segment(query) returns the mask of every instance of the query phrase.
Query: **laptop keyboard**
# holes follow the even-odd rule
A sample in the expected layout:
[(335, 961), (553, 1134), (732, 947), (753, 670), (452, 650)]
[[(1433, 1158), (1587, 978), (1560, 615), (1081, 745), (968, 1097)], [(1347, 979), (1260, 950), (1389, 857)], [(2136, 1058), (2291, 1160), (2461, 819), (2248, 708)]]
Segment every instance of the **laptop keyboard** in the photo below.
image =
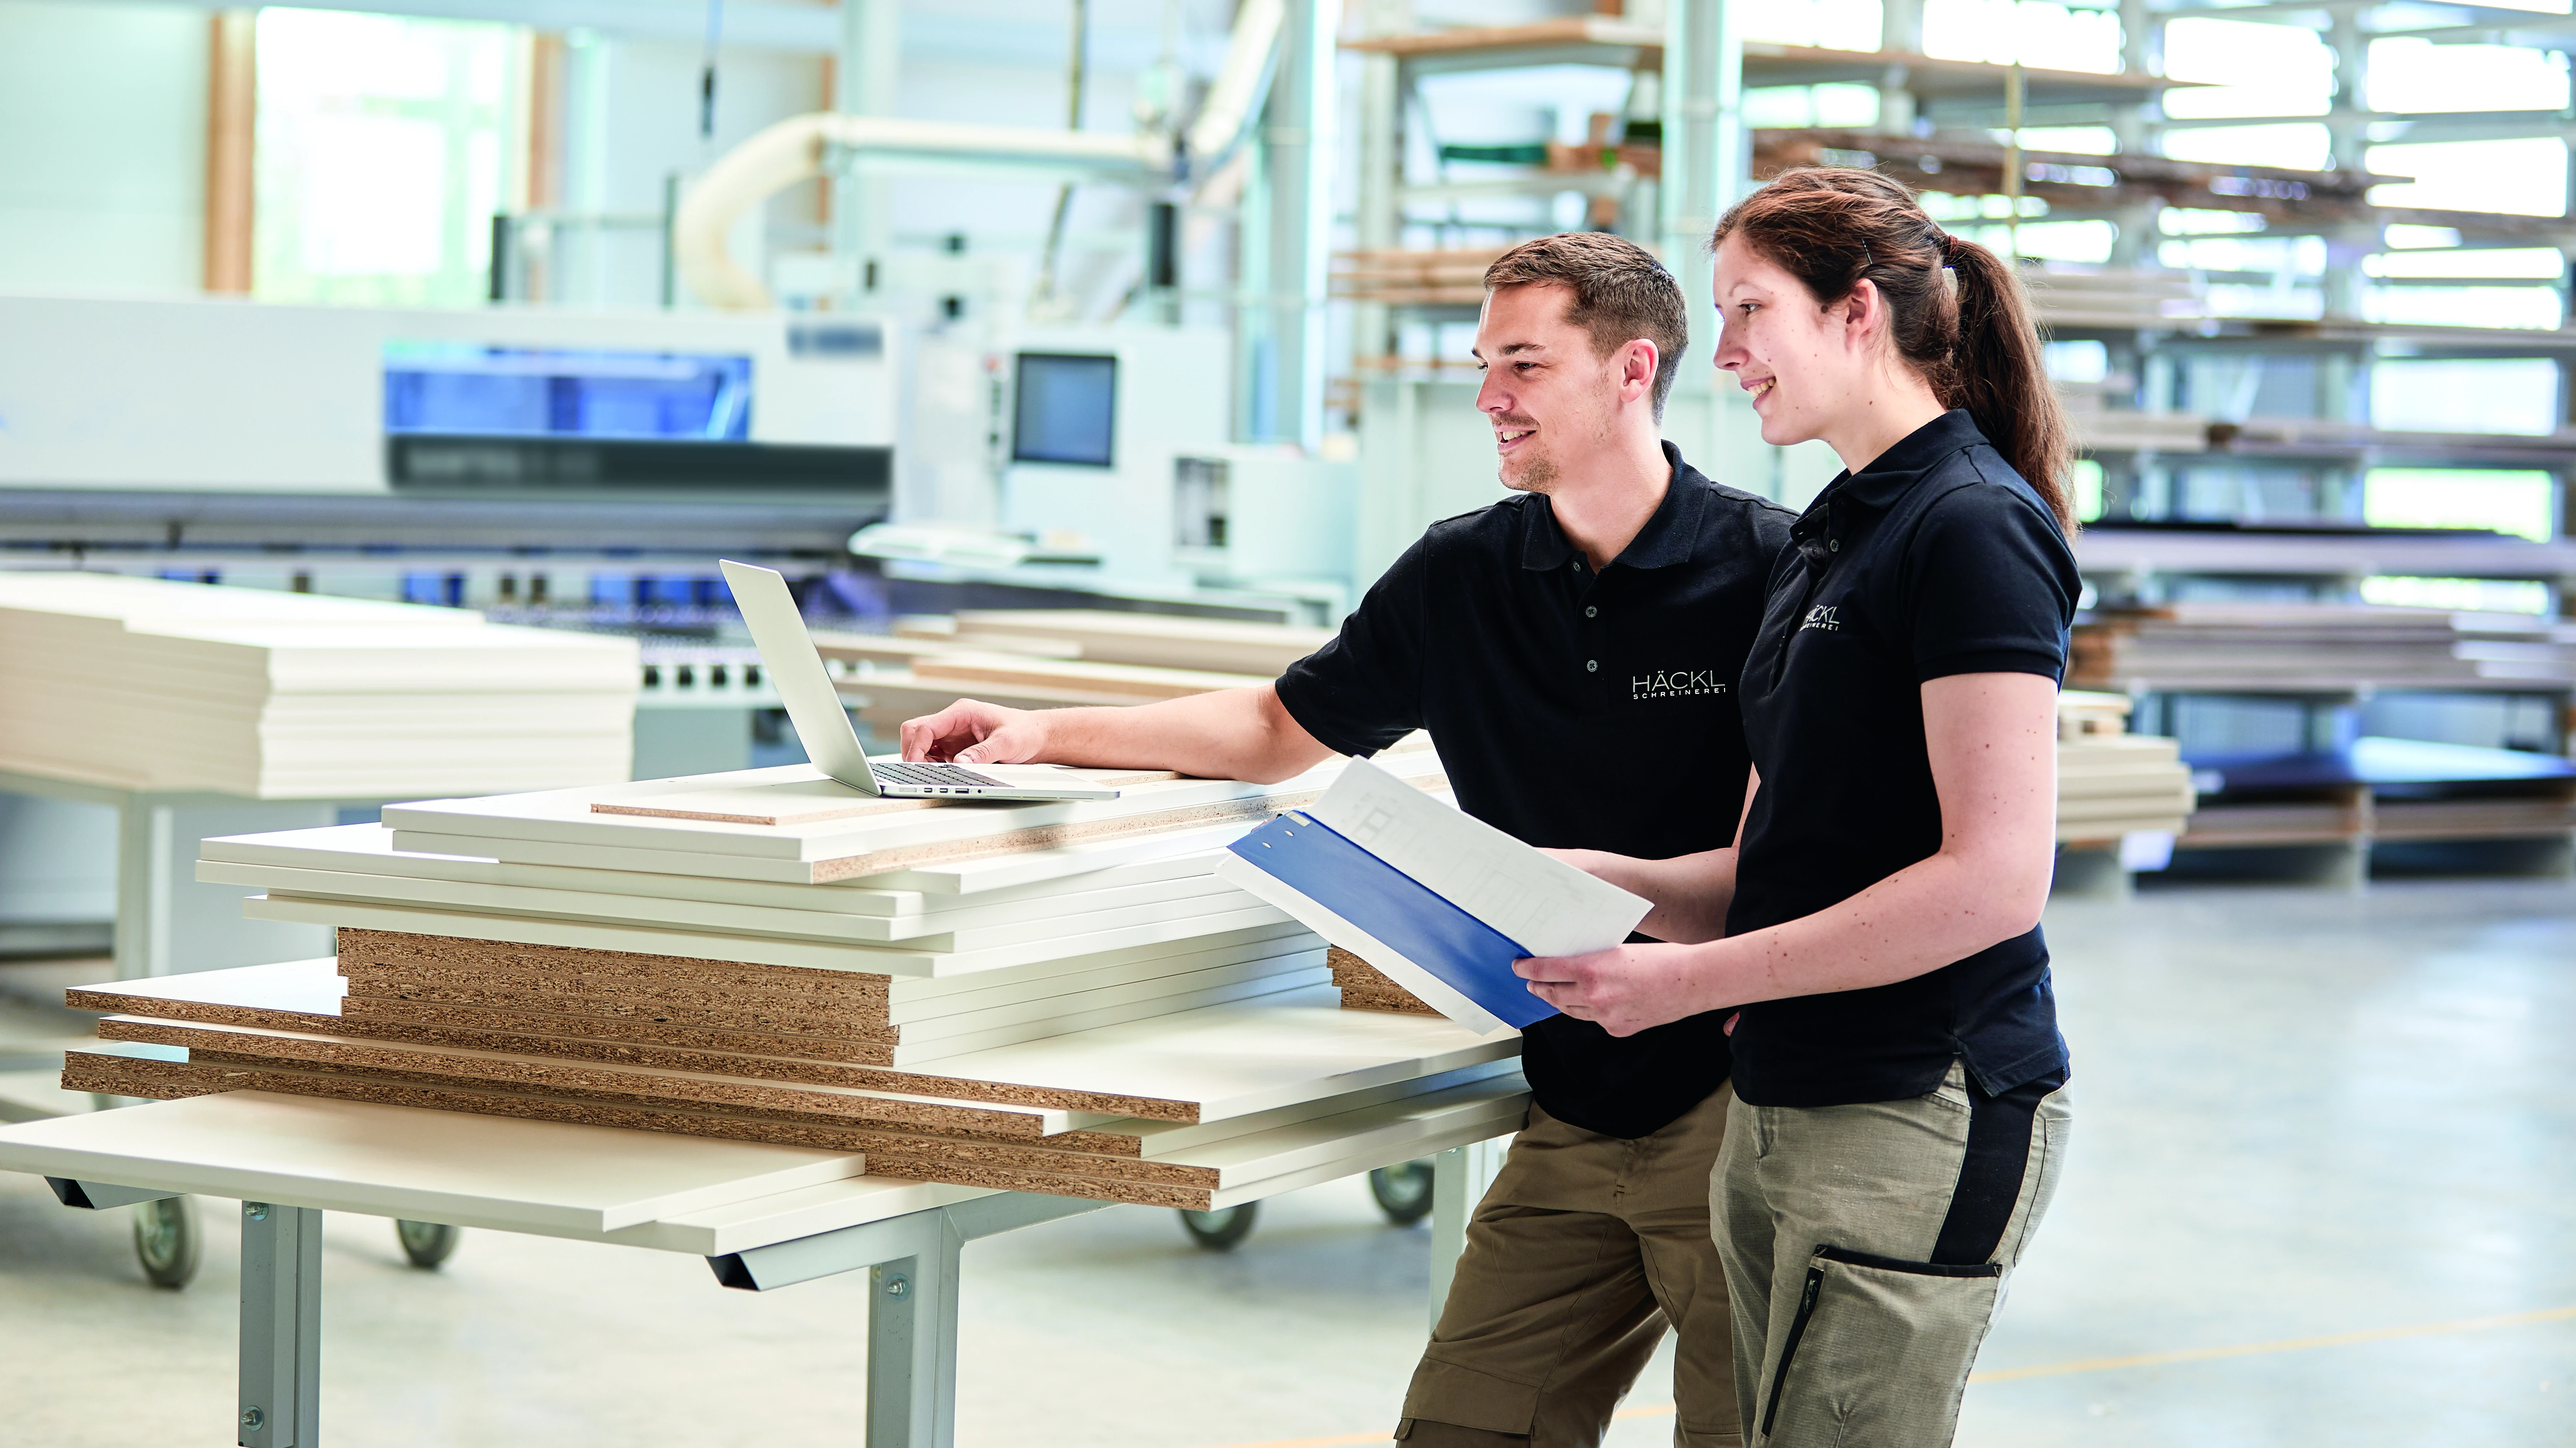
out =
[(881, 783), (902, 785), (947, 787), (974, 786), (1002, 788), (1001, 782), (956, 765), (894, 762), (871, 764), (870, 769)]

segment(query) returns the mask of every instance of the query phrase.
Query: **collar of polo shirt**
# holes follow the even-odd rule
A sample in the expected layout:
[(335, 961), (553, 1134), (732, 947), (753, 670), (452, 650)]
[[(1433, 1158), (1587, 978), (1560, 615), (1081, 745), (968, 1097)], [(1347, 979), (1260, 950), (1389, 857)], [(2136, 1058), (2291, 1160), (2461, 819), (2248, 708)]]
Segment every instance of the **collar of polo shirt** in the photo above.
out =
[[(1701, 488), (1678, 486), (1683, 465), (1677, 447), (1667, 440), (1660, 444), (1670, 473), (1664, 497), (1653, 515), (1613, 562), (1625, 568), (1655, 569), (1688, 561), (1700, 530), (1705, 494)], [(1554, 520), (1552, 506), (1540, 494), (1535, 505), (1523, 507), (1522, 568), (1540, 571), (1565, 567), (1575, 556), (1574, 547)]]

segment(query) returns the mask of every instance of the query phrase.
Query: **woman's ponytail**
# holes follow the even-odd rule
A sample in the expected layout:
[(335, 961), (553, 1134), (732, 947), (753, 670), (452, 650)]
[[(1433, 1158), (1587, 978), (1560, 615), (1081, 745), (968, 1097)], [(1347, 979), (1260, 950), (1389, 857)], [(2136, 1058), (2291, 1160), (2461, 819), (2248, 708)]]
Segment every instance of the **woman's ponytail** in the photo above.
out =
[(2031, 485), (2069, 535), (2077, 528), (2068, 491), (2072, 452), (2069, 429), (2043, 367), (2040, 340), (2014, 269), (1989, 249), (1941, 230), (1904, 186), (1877, 172), (1844, 168), (1793, 167), (1734, 206), (1719, 223), (1710, 241), (1712, 250), (1739, 231), (1759, 252), (1795, 275), (1823, 303), (1839, 302), (1866, 278), (1888, 302), (1891, 341), (1945, 406), (1963, 408), (2006, 461)]
[(1954, 405), (1963, 406), (1999, 453), (2032, 485), (2070, 535), (2077, 526), (2068, 492), (2073, 450), (2067, 422), (2045, 371), (2040, 342), (2023, 287), (2013, 269), (1988, 247), (1950, 236), (1946, 249), (1955, 284), (1958, 324), (1951, 370)]

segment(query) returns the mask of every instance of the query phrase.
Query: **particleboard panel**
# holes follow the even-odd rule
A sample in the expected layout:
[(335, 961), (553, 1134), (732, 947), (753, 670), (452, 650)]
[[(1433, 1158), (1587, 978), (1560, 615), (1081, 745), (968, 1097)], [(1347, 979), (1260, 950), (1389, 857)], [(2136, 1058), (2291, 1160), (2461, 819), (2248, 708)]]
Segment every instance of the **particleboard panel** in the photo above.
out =
[(577, 1090), (671, 1104), (750, 1107), (882, 1123), (906, 1122), (1038, 1138), (1090, 1123), (1063, 1109), (1000, 1103), (972, 1104), (929, 1096), (809, 1082), (800, 1083), (450, 1047), (431, 1047), (387, 1040), (248, 1027), (199, 1025), (115, 1015), (99, 1022), (100, 1038), (183, 1047), (200, 1062), (301, 1063), (308, 1068), (378, 1070), (539, 1090)]
[(1327, 960), (1334, 984), (1341, 990), (1341, 1004), (1346, 1009), (1377, 1010), (1436, 1016), (1438, 1012), (1358, 956), (1338, 947), (1329, 947)]
[[(885, 1120), (929, 1121), (955, 1130), (954, 1103), (991, 1103), (1003, 1110), (1076, 1112), (1182, 1122), (1222, 1120), (1518, 1056), (1519, 1039), (1481, 1040), (1443, 1019), (1341, 1011), (1331, 986), (1317, 986), (946, 1056), (906, 1069), (629, 1041), (526, 1038), (518, 1050), (491, 1050), (468, 1034), (379, 1021), (318, 1030), (177, 1024), (140, 1009), (101, 1036), (215, 1050), (256, 1050), (278, 1060), (368, 1065), (371, 1070), (417, 1070), (428, 1054), (456, 1054), (477, 1079), (517, 1087), (532, 1080), (581, 1081), (586, 1069), (647, 1073), (612, 1079), (598, 1089), (685, 1091), (693, 1104), (740, 1105), (752, 1086), (815, 1087), (835, 1095), (823, 1108)], [(665, 1087), (663, 1077), (714, 1078), (739, 1084)], [(183, 1035), (190, 1030), (235, 1036), (227, 1045)]]
[(1151, 1159), (992, 1142), (936, 1138), (702, 1110), (680, 1110), (400, 1080), (199, 1063), (172, 1064), (86, 1056), (67, 1065), (66, 1078), (87, 1088), (168, 1099), (216, 1091), (252, 1091), (688, 1136), (864, 1152), (871, 1174), (1197, 1210), (1211, 1208), (1218, 1190), (1248, 1191), (1282, 1176), (1330, 1168), (1338, 1176), (1414, 1155), (1434, 1136), (1476, 1131), (1474, 1140), (1518, 1129), (1526, 1115), (1528, 1094), (1517, 1077), (1493, 1079), (1397, 1099), (1236, 1136)]

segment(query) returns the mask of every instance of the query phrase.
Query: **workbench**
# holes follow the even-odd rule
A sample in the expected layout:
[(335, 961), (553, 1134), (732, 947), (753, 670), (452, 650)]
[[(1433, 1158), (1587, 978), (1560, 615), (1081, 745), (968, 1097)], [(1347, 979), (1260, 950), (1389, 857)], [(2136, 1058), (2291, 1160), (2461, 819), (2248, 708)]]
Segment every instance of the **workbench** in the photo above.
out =
[[(803, 1148), (237, 1091), (0, 1128), (0, 1169), (43, 1175), (66, 1206), (100, 1210), (195, 1193), (242, 1201), (240, 1388), (236, 1441), (245, 1448), (316, 1448), (319, 1440), (321, 1213), (340, 1211), (702, 1255), (721, 1286), (760, 1292), (864, 1268), (870, 1272), (865, 1433), (867, 1448), (947, 1448), (954, 1443), (959, 1274), (966, 1241), (1109, 1206), (1107, 1202), (856, 1175), (856, 1157)], [(1444, 1151), (1435, 1170), (1432, 1315), (1445, 1297), (1468, 1215), (1500, 1158), (1495, 1142)]]

